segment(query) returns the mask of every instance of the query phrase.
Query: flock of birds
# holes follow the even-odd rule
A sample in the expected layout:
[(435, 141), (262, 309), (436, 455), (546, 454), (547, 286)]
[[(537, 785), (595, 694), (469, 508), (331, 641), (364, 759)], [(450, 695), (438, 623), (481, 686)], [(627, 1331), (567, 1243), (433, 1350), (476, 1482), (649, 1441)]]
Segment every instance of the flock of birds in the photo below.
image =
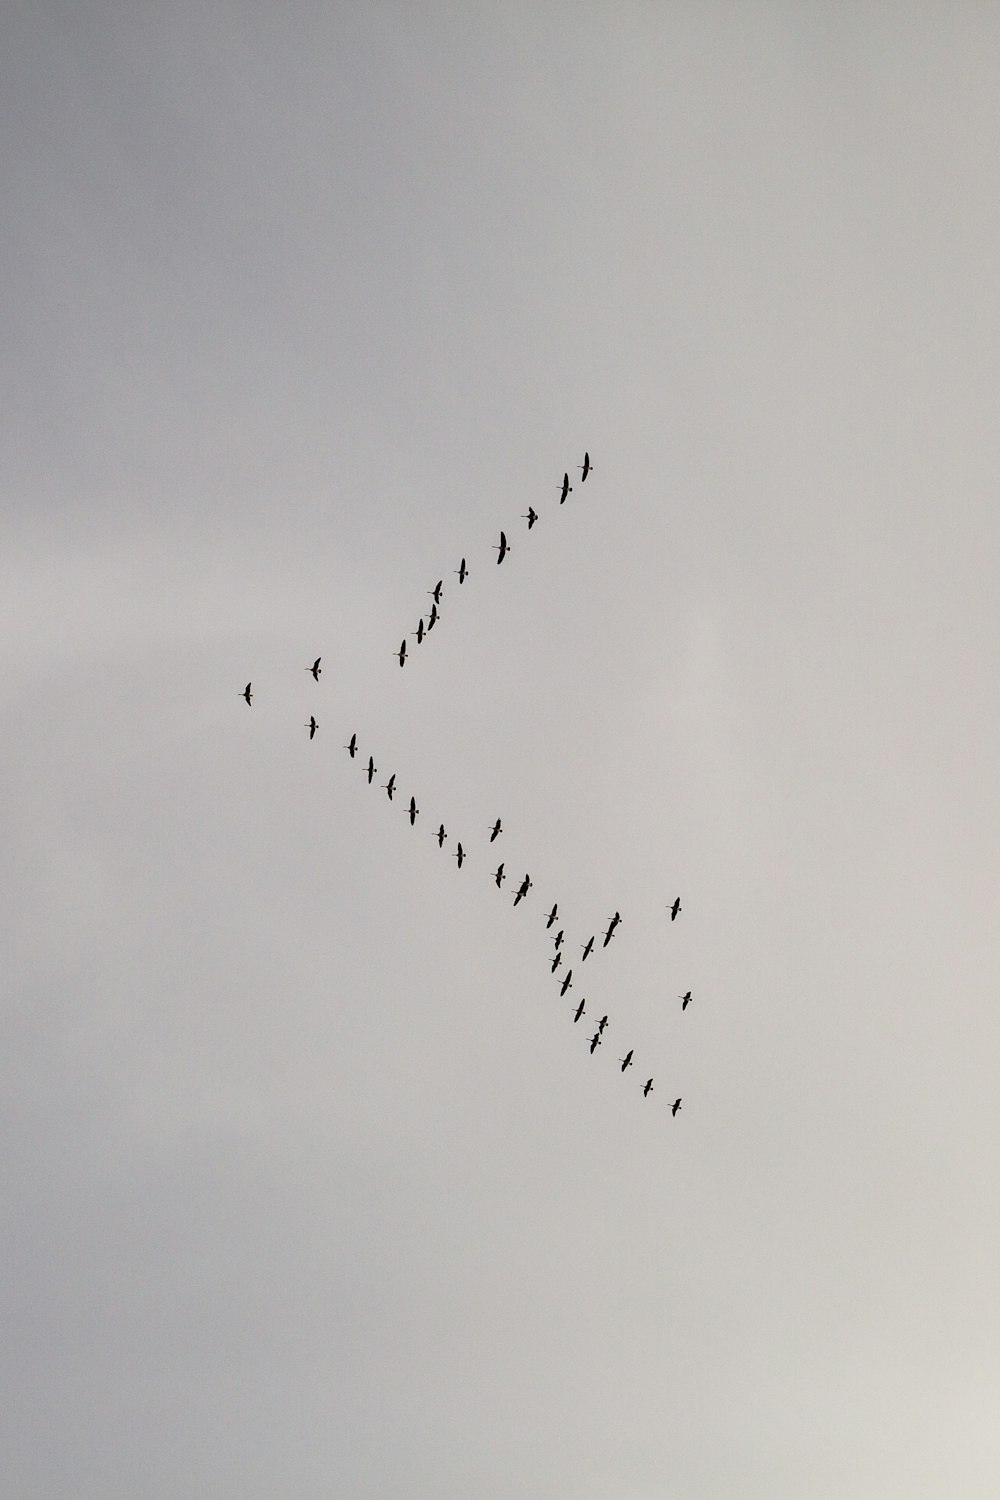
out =
[[(573, 969), (568, 966), (561, 974), (566, 948), (564, 927), (559, 926), (553, 938), (553, 952), (550, 962), (550, 973), (558, 979), (560, 998), (565, 998), (573, 984)], [(440, 619), (439, 607), (444, 596), (442, 579), (428, 593), (433, 603), (426, 622), (422, 616), (414, 634), (419, 646)], [(526, 871), (516, 886), (512, 879), (509, 888), (515, 890), (513, 904), (515, 908), (526, 900), (534, 883)], [(604, 1013), (595, 1023), (596, 1028), (588, 1043), (591, 1056), (602, 1045), (610, 1017)], [(601, 950), (608, 947), (623, 919), (620, 912), (615, 910), (602, 934)], [(412, 828), (420, 814), (415, 795), (411, 794), (407, 805), (404, 794), (400, 798)], [(599, 933), (595, 931), (579, 946), (582, 951), (581, 966), (594, 954)], [(558, 903), (554, 903), (545, 915), (545, 929), (548, 933), (560, 921)], [(502, 563), (510, 550), (505, 533), (501, 529), (499, 543), (495, 545), (498, 565)], [(469, 857), (468, 848), (456, 839), (453, 855), (460, 870)], [(394, 771), (381, 786), (390, 802), (394, 801), (398, 788)], [(505, 861), (501, 861), (491, 877), (499, 891), (507, 878)], [(490, 846), (503, 834), (502, 820), (498, 816), (488, 830)], [(585, 1016), (587, 1000), (584, 996), (573, 1007), (572, 1017), (574, 1025)], [(630, 1048), (618, 1061), (623, 1074), (634, 1065), (634, 1048)], [(358, 735), (354, 732), (345, 747), (353, 762), (359, 754)], [(680, 898), (676, 897), (666, 908), (672, 924), (682, 910)], [(305, 668), (318, 684), (322, 670), (322, 656)], [(379, 771), (369, 753), (366, 770), (367, 784), (372, 785)], [(441, 850), (449, 836), (442, 821), (433, 836)], [(560, 490), (559, 503), (564, 504), (572, 489), (567, 471)], [(464, 556), (456, 572), (461, 587), (470, 573)], [(310, 740), (315, 738), (319, 725), (312, 713), (306, 724)], [(396, 655), (402, 668), (407, 661), (407, 642), (405, 636)], [(654, 1088), (654, 1078), (650, 1075), (641, 1086), (642, 1096), (647, 1098)], [(678, 995), (683, 1013), (693, 999), (692, 990)], [(525, 517), (529, 532), (539, 518), (531, 505)], [(581, 470), (583, 483), (593, 469), (586, 452)], [(252, 679), (240, 695), (252, 707)], [(670, 1107), (672, 1117), (681, 1110), (682, 1100), (677, 1096)]]

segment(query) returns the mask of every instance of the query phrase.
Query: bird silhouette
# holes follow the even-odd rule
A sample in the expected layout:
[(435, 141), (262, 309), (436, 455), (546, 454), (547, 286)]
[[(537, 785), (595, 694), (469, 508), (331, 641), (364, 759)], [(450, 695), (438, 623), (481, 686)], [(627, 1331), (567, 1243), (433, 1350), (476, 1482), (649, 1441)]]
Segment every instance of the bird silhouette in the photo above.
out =
[(463, 847), (460, 841), (458, 842), (456, 851), (454, 856), (457, 860), (458, 868), (461, 869), (463, 861), (465, 857)]
[(244, 697), (249, 707), (252, 706), (252, 693), (251, 691), (252, 683), (249, 681), (240, 696)]
[(560, 498), (560, 506), (564, 503), (569, 493), (572, 493), (572, 487), (569, 483), (569, 478), (568, 473), (564, 473), (564, 477), (561, 489)]
[(619, 1060), (621, 1063), (621, 1070), (623, 1073), (632, 1062), (633, 1054), (634, 1049), (630, 1049), (624, 1058)]
[(677, 1098), (671, 1108), (672, 1116), (676, 1116), (677, 1112), (681, 1109), (681, 1098)]
[(521, 519), (526, 519), (528, 523), (528, 530), (530, 530), (538, 519), (538, 516), (531, 506), (529, 506), (529, 511), (526, 515), (522, 515)]
[(310, 730), (309, 737), (310, 741), (314, 738), (318, 725), (314, 716), (311, 716), (310, 721), (304, 726)]
[(556, 949), (560, 948), (564, 939), (564, 929), (559, 929), (553, 941)]
[(439, 848), (443, 847), (444, 842), (447, 837), (443, 823), (439, 827), (439, 831), (433, 836), (438, 840)]
[(587, 958), (593, 950), (595, 938), (593, 934), (583, 946), (583, 956), (582, 961), (586, 961)]
[(466, 559), (462, 557), (460, 569), (454, 570), (459, 578), (460, 585), (464, 583), (469, 571), (466, 566)]
[(621, 920), (620, 914), (617, 910), (610, 920), (609, 926), (604, 936), (604, 941), (603, 946), (606, 947), (614, 934), (617, 926)]
[(592, 1056), (596, 1048), (601, 1044), (602, 1040), (600, 1031), (598, 1030), (590, 1040), (590, 1052)]
[(494, 545), (494, 550), (498, 551), (497, 565), (501, 564), (505, 557), (509, 549), (505, 535), (501, 529), (500, 536), (500, 543)]
[(374, 775), (377, 774), (377, 769), (374, 764), (373, 757), (370, 756), (367, 771), (368, 784), (371, 785)]
[(398, 656), (399, 664), (401, 668), (405, 665), (406, 656), (407, 654), (406, 641), (405, 636), (397, 653), (392, 653)]
[(515, 906), (527, 895), (528, 891), (533, 883), (530, 878), (527, 872), (515, 897), (514, 904)]
[(646, 1097), (653, 1088), (653, 1078), (649, 1078), (643, 1087), (643, 1096)]
[(589, 452), (585, 452), (584, 464), (580, 467), (582, 471), (582, 477), (581, 482), (584, 482), (592, 468), (589, 457)]
[(433, 590), (427, 592), (432, 597), (434, 605), (437, 606), (441, 602), (443, 586), (443, 580), (439, 580)]
[(604, 1029), (607, 1027), (609, 1019), (607, 1013), (601, 1017), (598, 1027), (599, 1032), (603, 1033)]
[(582, 999), (576, 1009), (573, 1019), (575, 1025), (584, 1013), (585, 999)]
[(494, 878), (498, 889), (499, 889), (504, 878), (504, 863), (501, 863), (495, 873)]
[(671, 914), (671, 921), (673, 922), (676, 918), (677, 914), (682, 910), (680, 899), (678, 896), (668, 909)]
[(322, 669), (320, 665), (321, 657), (318, 657), (310, 668), (309, 666), (305, 670), (309, 671), (317, 682)]
[(430, 631), (434, 626), (439, 618), (440, 618), (436, 604), (432, 603), (432, 608), (428, 617), (427, 630)]
[(416, 807), (415, 797), (411, 795), (409, 810), (409, 817), (411, 826), (414, 826), (416, 817), (420, 810)]
[(390, 777), (388, 782), (383, 787), (387, 792), (390, 802), (393, 798), (395, 786), (395, 772)]
[(490, 843), (494, 842), (498, 835), (502, 832), (501, 819), (497, 818), (492, 828), (490, 835)]
[(677, 997), (682, 999), (682, 1012), (687, 1009), (688, 1004), (692, 1002), (693, 996), (690, 990)]
[(356, 733), (353, 733), (349, 744), (343, 747), (348, 750), (349, 754), (352, 759), (355, 758), (357, 751), (357, 737)]
[(571, 986), (571, 982), (572, 970), (568, 970), (562, 982), (561, 989), (561, 995), (565, 996), (565, 994)]
[(562, 961), (562, 951), (557, 951), (551, 965), (551, 972), (553, 972), (558, 968)]
[(418, 644), (422, 644), (422, 642), (425, 631), (423, 618), (421, 618), (416, 631), (411, 633), (416, 637)]
[(553, 925), (557, 917), (557, 902), (547, 916), (546, 923), (547, 930)]

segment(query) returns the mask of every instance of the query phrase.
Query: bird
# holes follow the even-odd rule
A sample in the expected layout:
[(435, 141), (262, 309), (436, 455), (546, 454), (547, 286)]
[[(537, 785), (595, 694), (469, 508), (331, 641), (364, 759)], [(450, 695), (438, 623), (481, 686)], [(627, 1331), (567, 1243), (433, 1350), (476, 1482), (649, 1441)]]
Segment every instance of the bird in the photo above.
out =
[(520, 886), (515, 897), (514, 904), (515, 906), (527, 895), (528, 891), (533, 883), (530, 878), (527, 872)]
[(498, 816), (493, 826), (490, 835), (490, 842), (493, 843), (498, 836), (502, 831), (501, 820)]
[(689, 989), (686, 993), (677, 997), (682, 999), (682, 1013), (686, 1008), (693, 998), (692, 993)]
[(399, 662), (401, 669), (405, 664), (407, 651), (406, 650), (406, 639), (404, 638), (397, 653), (392, 653), (398, 656)]
[(390, 777), (388, 782), (384, 785), (383, 789), (387, 790), (388, 797), (391, 802), (393, 797), (395, 786), (395, 772)]
[(438, 840), (439, 848), (443, 847), (443, 843), (447, 837), (443, 823), (439, 827), (439, 831), (433, 836)]
[(643, 1087), (642, 1093), (644, 1097), (648, 1096), (648, 1093), (652, 1091), (653, 1087), (653, 1078), (649, 1078)]
[(574, 1016), (574, 1024), (579, 1020), (584, 1013), (585, 999), (582, 999), (576, 1009)]
[(425, 631), (423, 617), (419, 621), (417, 630), (413, 633), (417, 639), (418, 645), (423, 643), (422, 642)]
[(343, 747), (348, 750), (349, 754), (352, 759), (355, 758), (357, 751), (357, 737), (356, 732), (353, 733), (349, 744)]
[(582, 961), (585, 961), (592, 951), (594, 945), (595, 937), (593, 934), (583, 946), (583, 957)]
[(632, 1062), (633, 1054), (634, 1049), (630, 1049), (624, 1058), (619, 1060), (621, 1063), (621, 1070), (623, 1073)]
[(317, 682), (322, 669), (320, 668), (321, 657), (318, 657), (311, 667), (307, 667), (305, 670), (309, 671)]
[(494, 545), (494, 550), (498, 551), (497, 565), (501, 564), (509, 549), (506, 539), (505, 534), (501, 529), (500, 536), (500, 543)]
[(551, 928), (557, 916), (557, 904), (556, 902), (547, 917), (546, 924), (547, 929)]
[(671, 1108), (671, 1112), (674, 1117), (681, 1108), (681, 1098), (677, 1098)]
[(466, 559), (463, 557), (461, 561), (460, 569), (454, 570), (459, 578), (460, 585), (464, 583), (469, 571), (466, 566)]
[(539, 517), (530, 505), (529, 507), (529, 511), (526, 515), (522, 515), (521, 519), (526, 519), (528, 523), (528, 530), (530, 530)]
[(498, 889), (499, 889), (504, 878), (504, 863), (501, 863), (495, 873), (494, 878)]
[(671, 914), (671, 921), (673, 922), (676, 918), (677, 914), (682, 910), (680, 899), (678, 896), (668, 909)]
[(311, 741), (314, 737), (318, 726), (314, 716), (311, 716), (310, 721), (303, 727), (307, 727), (310, 731), (309, 737)]
[(604, 941), (603, 946), (606, 947), (614, 934), (616, 926), (621, 922), (620, 914), (617, 910), (610, 920), (609, 926), (604, 936)]
[(607, 1027), (609, 1019), (606, 1013), (601, 1018), (598, 1027), (600, 1033)]
[(441, 603), (443, 584), (443, 580), (439, 580), (432, 591), (427, 591), (432, 598), (435, 606)]
[(551, 964), (551, 972), (555, 973), (555, 971), (562, 961), (562, 952), (557, 950)]
[(434, 626), (440, 616), (439, 616), (436, 604), (432, 604), (432, 608), (428, 617), (427, 630), (430, 631)]
[(458, 842), (456, 851), (454, 856), (457, 860), (459, 869), (461, 868), (464, 858), (464, 851), (461, 842)]
[(412, 827), (415, 823), (415, 819), (418, 814), (419, 810), (416, 805), (415, 796), (411, 796), (409, 810), (409, 818)]
[(564, 929), (559, 929), (554, 940), (555, 948), (559, 949), (564, 939)]
[(248, 682), (244, 690), (240, 695), (244, 697), (248, 706), (252, 706), (252, 693), (251, 691), (252, 683)]
[(589, 452), (585, 452), (584, 464), (580, 467), (582, 471), (582, 478), (581, 482), (585, 481), (592, 467), (589, 457)]
[(590, 1052), (592, 1056), (596, 1049), (601, 1043), (601, 1032), (597, 1031), (591, 1039), (590, 1042)]
[(561, 995), (564, 995), (571, 986), (571, 982), (572, 970), (568, 970), (561, 984)]
[(374, 764), (373, 757), (370, 756), (367, 771), (368, 784), (371, 785), (374, 775), (377, 774), (377, 769)]
[(564, 503), (569, 493), (572, 493), (572, 487), (569, 483), (569, 478), (568, 473), (564, 473), (563, 483), (562, 484), (560, 498), (560, 506)]

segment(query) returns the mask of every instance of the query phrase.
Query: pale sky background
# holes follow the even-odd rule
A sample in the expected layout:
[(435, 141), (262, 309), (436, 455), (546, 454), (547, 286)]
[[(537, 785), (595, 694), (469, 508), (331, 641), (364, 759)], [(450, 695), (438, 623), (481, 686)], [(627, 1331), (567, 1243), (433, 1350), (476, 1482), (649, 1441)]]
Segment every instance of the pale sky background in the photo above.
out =
[[(1000, 284), (1000, 11), (983, 5), (12, 3), (0, 23), (3, 584), (0, 593), (3, 963), (2, 1492), (23, 1500), (935, 1500), (1000, 1494), (998, 651)], [(618, 907), (623, 926), (560, 999), (542, 912), (556, 899), (575, 950)], [(444, 576), (442, 621), (401, 673), (392, 655)], [(422, 808), (416, 827), (362, 772), (368, 753)], [(612, 1020), (596, 1056), (570, 1017), (579, 996)], [(500, 858), (536, 884), (517, 911), (488, 875)], [(503, 526), (513, 550), (500, 569), (491, 548)]]

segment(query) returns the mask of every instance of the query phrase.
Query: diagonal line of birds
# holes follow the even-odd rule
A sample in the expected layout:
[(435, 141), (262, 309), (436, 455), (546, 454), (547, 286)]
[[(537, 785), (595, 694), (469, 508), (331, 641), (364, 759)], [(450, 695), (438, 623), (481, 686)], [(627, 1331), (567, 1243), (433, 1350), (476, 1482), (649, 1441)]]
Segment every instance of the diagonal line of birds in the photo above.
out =
[[(545, 928), (554, 947), (548, 960), (550, 974), (558, 988), (559, 998), (565, 1000), (571, 989), (583, 986), (583, 964), (593, 955), (607, 949), (624, 919), (617, 909), (607, 920), (607, 928), (595, 930), (583, 943), (569, 946), (568, 952), (581, 951), (575, 986), (573, 981), (574, 969), (566, 957), (566, 933), (557, 900), (544, 915)], [(489, 872), (491, 880), (501, 892), (506, 882), (515, 908), (528, 900), (534, 884), (527, 869), (520, 879), (508, 872), (506, 859), (501, 859), (496, 869)], [(428, 593), (433, 603), (425, 621), (422, 615), (413, 634), (419, 646), (439, 622), (445, 582), (442, 577)], [(421, 814), (415, 795), (399, 792), (395, 771), (377, 785), (394, 804), (397, 795), (412, 828)], [(379, 774), (373, 755), (369, 753), (366, 766), (356, 731), (344, 747), (353, 762), (359, 755), (369, 787)], [(586, 1040), (591, 1057), (602, 1045), (611, 1020), (605, 1012), (592, 1021), (596, 1029)], [(450, 853), (460, 871), (468, 860), (474, 846), (455, 838)], [(592, 1013), (587, 1011), (587, 997), (568, 1002), (573, 1026)], [(503, 530), (493, 547), (499, 567), (512, 549)], [(481, 835), (492, 847), (504, 832), (500, 816)], [(452, 838), (441, 820), (432, 834), (440, 850)], [(617, 1062), (623, 1075), (635, 1065), (634, 1048), (629, 1048)], [(559, 506), (564, 505), (573, 490), (566, 470), (559, 491)], [(464, 556), (454, 571), (461, 588), (471, 574)], [(406, 635), (394, 653), (403, 668), (409, 657)], [(665, 909), (673, 924), (682, 910), (679, 895)], [(318, 684), (322, 671), (322, 656), (305, 668)], [(312, 713), (305, 724), (310, 742), (315, 738), (320, 725)], [(540, 518), (531, 505), (523, 517), (529, 533)], [(580, 467), (582, 484), (593, 470), (587, 451)], [(640, 1086), (644, 1099), (654, 1091), (654, 1076), (648, 1076)], [(682, 1014), (694, 1000), (691, 989), (679, 995)], [(250, 707), (254, 697), (251, 679), (240, 695)], [(669, 1106), (672, 1118), (681, 1111), (682, 1098), (677, 1096)]]

